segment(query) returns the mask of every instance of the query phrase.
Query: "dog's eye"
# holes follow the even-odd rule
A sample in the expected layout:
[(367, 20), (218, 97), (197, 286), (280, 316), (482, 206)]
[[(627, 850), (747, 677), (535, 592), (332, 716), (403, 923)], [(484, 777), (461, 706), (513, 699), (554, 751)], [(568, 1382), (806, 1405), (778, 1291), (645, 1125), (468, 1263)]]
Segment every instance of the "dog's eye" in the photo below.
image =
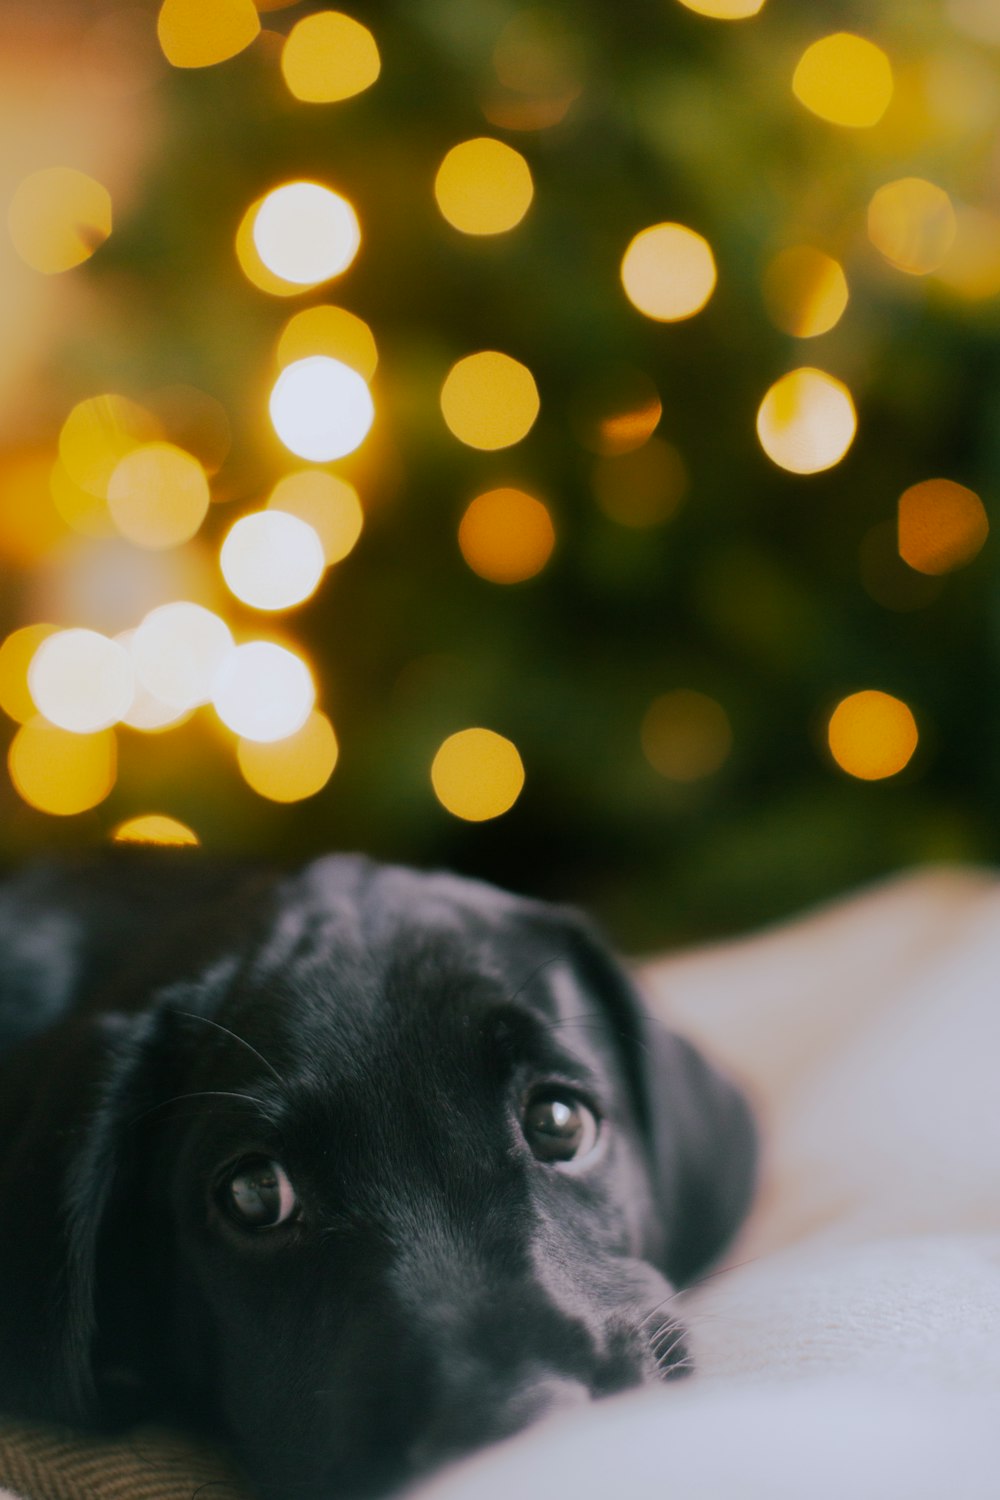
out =
[(588, 1156), (595, 1146), (598, 1135), (598, 1123), (594, 1113), (577, 1097), (566, 1089), (537, 1094), (529, 1100), (522, 1116), (522, 1130), (534, 1156), (540, 1161), (557, 1164), (580, 1160)]
[(223, 1203), (231, 1218), (242, 1225), (258, 1229), (274, 1227), (286, 1221), (294, 1212), (297, 1206), (296, 1194), (283, 1168), (276, 1161), (260, 1156), (245, 1159), (238, 1164), (227, 1179), (223, 1189)]

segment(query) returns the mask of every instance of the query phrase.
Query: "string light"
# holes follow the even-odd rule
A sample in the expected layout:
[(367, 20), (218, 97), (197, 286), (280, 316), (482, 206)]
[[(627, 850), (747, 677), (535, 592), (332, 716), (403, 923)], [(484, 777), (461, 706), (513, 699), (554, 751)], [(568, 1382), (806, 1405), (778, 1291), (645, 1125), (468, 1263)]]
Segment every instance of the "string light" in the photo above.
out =
[(212, 699), (216, 711), (223, 723), (239, 737), (264, 743), (284, 739), (298, 731), (307, 720), (315, 702), (315, 688), (311, 674), (303, 661), (289, 650), (271, 642), (255, 641), (236, 647), (225, 658), (215, 676)]
[(116, 826), (111, 835), (113, 842), (163, 845), (170, 846), (198, 846), (200, 841), (192, 829), (185, 824), (171, 817), (160, 814), (148, 814), (129, 819)]
[(179, 545), (195, 535), (207, 513), (210, 501), (209, 487), (204, 471), (197, 459), (170, 443), (158, 442), (136, 448), (119, 461), (110, 479), (108, 489), (108, 508), (120, 532), (136, 545), (155, 550)]
[(40, 713), (52, 724), (78, 734), (89, 734), (110, 727), (127, 713), (134, 697), (135, 681), (133, 665), (128, 652), (118, 643), (94, 631), (83, 629), (68, 629), (51, 634), (39, 644), (28, 670), (28, 685), (32, 698)]
[(818, 39), (806, 48), (795, 70), (792, 85), (795, 96), (814, 114), (832, 123), (853, 128), (866, 128), (876, 125), (887, 109), (893, 95), (893, 80), (890, 62), (883, 50), (869, 40), (851, 33), (841, 32)]
[(339, 562), (350, 553), (360, 537), (364, 520), (362, 506), (356, 490), (348, 481), (319, 469), (299, 470), (279, 480), (268, 499), (268, 508), (289, 513), (308, 523), (319, 537), (327, 566)]
[(314, 709), (300, 729), (290, 736), (266, 744), (241, 738), (237, 746), (238, 764), (247, 784), (261, 796), (280, 803), (292, 803), (316, 795), (328, 782), (338, 759), (338, 745), (332, 725), (326, 715)]
[(60, 728), (37, 716), (20, 727), (11, 743), (8, 754), (8, 770), (15, 789), (24, 801), (38, 810), (56, 816), (72, 816), (93, 808), (106, 798), (114, 786), (117, 770), (117, 750), (114, 730), (105, 730), (95, 734), (80, 734)]
[(159, 437), (156, 425), (149, 413), (137, 403), (117, 394), (104, 394), (88, 398), (75, 405), (63, 423), (58, 440), (59, 459), (68, 477), (78, 486), (92, 495), (106, 500), (111, 479), (118, 464), (134, 449)]
[(57, 633), (58, 626), (46, 623), (36, 623), (22, 627), (9, 634), (0, 647), (0, 707), (11, 718), (21, 724), (36, 716), (37, 708), (28, 686), (28, 671), (38, 649), (44, 640)]
[(224, 62), (250, 45), (260, 31), (259, 15), (252, 0), (213, 0), (207, 5), (204, 0), (164, 0), (158, 15), (157, 36), (164, 55), (173, 66), (180, 68), (201, 68)]
[(843, 698), (832, 713), (828, 727), (828, 744), (835, 762), (850, 775), (863, 780), (880, 780), (897, 774), (910, 762), (918, 743), (918, 731), (913, 714), (904, 702), (879, 690), (865, 690)]
[(981, 499), (971, 490), (949, 479), (930, 479), (913, 485), (903, 492), (898, 503), (898, 544), (900, 557), (916, 571), (933, 576), (944, 574), (971, 562), (983, 547), (989, 532), (989, 521)]
[(192, 711), (164, 703), (153, 695), (139, 678), (133, 653), (133, 647), (136, 631), (132, 629), (118, 633), (113, 639), (129, 653), (135, 675), (135, 690), (131, 705), (121, 719), (122, 725), (144, 733), (158, 733), (187, 721)]
[(157, 607), (147, 614), (136, 630), (131, 642), (131, 653), (139, 683), (160, 703), (177, 710), (186, 711), (211, 700), (214, 686), (221, 665), (233, 649), (232, 634), (224, 621), (204, 607), (184, 600)]
[(757, 15), (763, 7), (765, 0), (680, 0), (681, 4), (695, 13), (715, 19), (728, 20), (737, 20), (749, 18)]
[(938, 269), (944, 262), (955, 241), (957, 230), (956, 215), (948, 194), (935, 184), (921, 178), (909, 177), (885, 184), (873, 196), (868, 207), (868, 231), (871, 242), (887, 261), (897, 269), (911, 275), (926, 275)]
[(435, 199), (443, 216), (455, 229), (472, 236), (489, 236), (509, 231), (522, 221), (532, 201), (534, 190), (529, 164), (521, 154), (504, 143), (489, 137), (480, 137), (457, 144), (449, 150), (438, 169), (434, 184)]
[(555, 532), (550, 514), (543, 502), (519, 489), (506, 487), (492, 490), (478, 496), (470, 502), (460, 522), (458, 534), (459, 545), (467, 565), (480, 576), (492, 582), (507, 584), (524, 581), (538, 574), (546, 566), (555, 544)]
[(630, 301), (644, 315), (658, 321), (679, 321), (692, 317), (704, 307), (715, 288), (717, 276), (714, 258), (710, 245), (699, 233), (681, 224), (667, 222), (648, 227), (637, 234), (626, 249), (621, 265), (622, 284)]
[(278, 436), (288, 449), (300, 458), (320, 463), (342, 458), (356, 450), (367, 436), (374, 418), (374, 405), (367, 385), (358, 373), (339, 360), (316, 354), (289, 364), (280, 374), (273, 388), (269, 406), (272, 423)]
[(810, 338), (825, 334), (837, 324), (847, 307), (849, 295), (845, 274), (839, 263), (827, 254), (810, 246), (794, 246), (779, 252), (769, 264), (764, 274), (763, 291), (769, 313), (776, 326), (795, 337)]
[(524, 438), (535, 422), (540, 406), (537, 387), (529, 369), (507, 354), (492, 350), (478, 352), (460, 359), (451, 368), (442, 387), (440, 402), (445, 422), (453, 435), (468, 446), (489, 451), (511, 446)]
[(381, 63), (375, 38), (367, 28), (352, 17), (336, 11), (321, 10), (296, 21), (285, 42), (281, 56), (281, 70), (290, 92), (298, 100), (309, 103), (327, 103), (341, 101), (359, 94), (371, 86), (379, 76)]
[(69, 270), (86, 261), (112, 232), (112, 204), (110, 194), (98, 181), (79, 171), (64, 167), (53, 167), (34, 172), (20, 182), (11, 199), (8, 211), (8, 226), (11, 239), (18, 254), (27, 265), (45, 274), (57, 274)]
[(313, 527), (297, 516), (278, 509), (269, 509), (243, 517), (234, 523), (223, 542), (220, 554), (220, 565), (227, 585), (236, 597), (253, 608), (270, 611), (286, 609), (303, 602), (315, 591), (325, 570), (326, 560), (322, 543)]
[(280, 368), (313, 355), (323, 355), (334, 358), (350, 366), (367, 382), (371, 381), (378, 364), (378, 351), (372, 331), (362, 319), (345, 308), (324, 304), (302, 310), (294, 315), (284, 327), (275, 354)]
[(834, 377), (818, 369), (802, 368), (785, 375), (772, 385), (761, 402), (757, 417), (758, 437), (767, 456), (779, 467), (797, 474), (813, 474), (832, 467), (844, 457), (854, 439), (857, 423), (853, 400), (847, 387)]
[(490, 820), (508, 811), (516, 801), (523, 787), (525, 778), (523, 763), (515, 745), (507, 738), (491, 730), (477, 727), (460, 731), (448, 737), (438, 749), (431, 766), (431, 781), (436, 796), (446, 810), (465, 821), (478, 822)]
[(311, 287), (340, 275), (351, 265), (360, 247), (361, 233), (357, 217), (351, 204), (339, 194), (316, 182), (296, 181), (276, 188), (264, 197), (254, 215), (252, 233), (254, 245), (264, 266), (277, 277), (300, 288)]

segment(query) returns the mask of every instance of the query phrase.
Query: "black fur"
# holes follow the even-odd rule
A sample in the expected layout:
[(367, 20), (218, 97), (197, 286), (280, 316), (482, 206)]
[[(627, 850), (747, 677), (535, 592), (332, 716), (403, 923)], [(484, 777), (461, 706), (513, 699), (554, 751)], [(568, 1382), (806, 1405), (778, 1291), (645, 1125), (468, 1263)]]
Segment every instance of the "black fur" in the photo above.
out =
[[(121, 850), (73, 865), (33, 866), (0, 888), (0, 1410), (102, 1427), (154, 1415), (225, 1435), (267, 1500), (383, 1495), (458, 1454), (516, 1430), (547, 1410), (679, 1373), (688, 1364), (671, 1294), (720, 1253), (743, 1217), (753, 1184), (754, 1134), (744, 1100), (683, 1041), (649, 1020), (628, 978), (580, 916), (464, 880), (331, 856), (290, 875), (214, 864), (192, 851)], [(519, 1123), (530, 1090), (551, 1084), (584, 1098), (601, 1122), (598, 1149), (578, 1168), (536, 1160)], [(281, 1162), (298, 1195), (299, 1215), (267, 1230), (235, 1224), (220, 1207), (232, 1164), (253, 1153)]]

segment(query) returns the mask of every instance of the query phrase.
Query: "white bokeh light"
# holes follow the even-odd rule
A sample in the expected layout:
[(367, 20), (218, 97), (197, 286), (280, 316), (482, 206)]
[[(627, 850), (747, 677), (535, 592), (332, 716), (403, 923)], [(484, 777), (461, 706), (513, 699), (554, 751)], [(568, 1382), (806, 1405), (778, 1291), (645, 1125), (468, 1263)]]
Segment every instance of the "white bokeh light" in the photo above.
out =
[(50, 636), (41, 643), (33, 656), (28, 673), (29, 691), (40, 713), (57, 727), (80, 734), (90, 734), (110, 727), (129, 711), (135, 692), (134, 670), (129, 654), (121, 645), (94, 631), (83, 629), (67, 629)]
[(211, 699), (216, 677), (223, 660), (234, 649), (231, 632), (223, 620), (204, 607), (185, 601), (178, 601), (153, 609), (139, 625), (131, 642), (131, 652), (139, 682), (161, 703), (180, 710), (190, 709)]
[(221, 547), (220, 562), (224, 578), (232, 593), (245, 604), (261, 610), (281, 610), (301, 603), (313, 593), (322, 577), (326, 566), (323, 545), (315, 529), (299, 517), (277, 510), (265, 510), (236, 520)]
[(257, 641), (238, 646), (227, 656), (218, 673), (212, 700), (217, 713), (227, 727), (242, 738), (263, 743), (277, 741), (295, 733), (306, 721), (315, 703), (315, 686), (309, 669), (301, 659), (283, 647), (270, 642)]
[[(139, 679), (136, 672), (134, 697), (127, 713), (122, 716), (121, 722), (130, 728), (151, 733), (174, 726), (187, 718), (189, 711), (164, 703), (153, 695)], [(114, 638), (129, 654), (132, 661), (132, 644), (136, 633), (134, 629), (118, 633)]]
[(326, 462), (343, 457), (357, 449), (367, 436), (374, 418), (374, 407), (369, 389), (360, 375), (341, 361), (327, 356), (317, 355), (290, 363), (278, 377), (270, 397), (270, 414), (277, 436), (295, 455), (313, 462)]
[(255, 248), (265, 266), (282, 279), (303, 286), (315, 285), (341, 274), (353, 262), (360, 245), (360, 228), (354, 209), (348, 201), (328, 188), (314, 182), (293, 182), (273, 190), (263, 200), (254, 219), (252, 234)]

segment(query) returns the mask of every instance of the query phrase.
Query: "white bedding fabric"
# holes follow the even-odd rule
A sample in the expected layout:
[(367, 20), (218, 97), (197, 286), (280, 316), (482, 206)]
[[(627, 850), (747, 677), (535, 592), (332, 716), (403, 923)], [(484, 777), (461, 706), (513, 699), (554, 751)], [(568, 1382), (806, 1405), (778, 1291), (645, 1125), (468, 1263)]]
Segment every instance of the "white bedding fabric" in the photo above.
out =
[(786, 1500), (996, 1500), (1000, 1495), (1000, 882), (987, 872), (934, 870), (902, 877), (771, 932), (645, 965), (640, 978), (654, 1008), (746, 1083), (757, 1105), (767, 1147), (758, 1207), (723, 1269), (684, 1297), (698, 1373), (687, 1382), (609, 1401), (548, 1424), (449, 1472), (420, 1491), (420, 1500), (550, 1500), (555, 1493), (581, 1500)]

